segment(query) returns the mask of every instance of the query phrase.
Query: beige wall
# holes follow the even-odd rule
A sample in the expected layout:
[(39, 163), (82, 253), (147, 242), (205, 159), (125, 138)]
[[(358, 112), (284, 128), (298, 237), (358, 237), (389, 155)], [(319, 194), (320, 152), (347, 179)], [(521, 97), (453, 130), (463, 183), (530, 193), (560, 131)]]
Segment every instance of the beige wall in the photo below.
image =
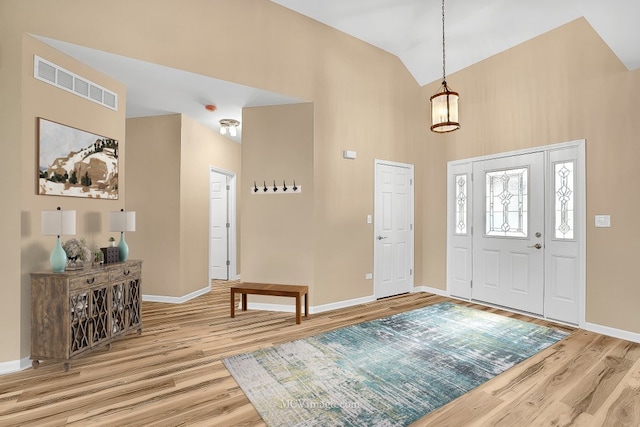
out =
[[(184, 115), (182, 115), (182, 139), (180, 165), (180, 204), (181, 208), (180, 223), (181, 236), (180, 247), (182, 296), (204, 288), (209, 285), (209, 239), (210, 167), (237, 175), (236, 184), (238, 193), (244, 182), (241, 176), (241, 145), (230, 139), (224, 137)], [(242, 228), (238, 225), (242, 207), (236, 206), (236, 229), (238, 241), (242, 233)]]
[[(242, 168), (244, 183), (239, 189), (242, 209), (241, 223), (243, 232), (241, 241), (242, 281), (294, 284), (307, 284), (311, 287), (309, 303), (314, 304), (313, 280), (314, 264), (313, 241), (313, 213), (314, 193), (313, 170), (313, 105), (309, 103), (281, 106), (245, 108), (243, 114)], [(291, 189), (285, 194), (262, 194), (262, 190), (255, 194), (250, 190), (254, 182), (262, 189), (265, 183), (272, 188), (274, 179), (279, 187), (285, 179), (289, 188), (294, 182), (303, 189), (300, 194), (291, 194)]]
[[(639, 290), (634, 286), (633, 255), (640, 228), (634, 222), (640, 197), (627, 188), (639, 179), (636, 173), (639, 72), (628, 72), (585, 22), (581, 19), (450, 76), (449, 83), (461, 93), (462, 130), (446, 136), (428, 133), (427, 102), (439, 82), (420, 89), (398, 58), (265, 0), (193, 0), (187, 8), (183, 2), (150, 0), (97, 2), (16, 0), (0, 2), (0, 114), (0, 135), (6, 172), (21, 181), (5, 191), (1, 229), (7, 248), (21, 247), (21, 256), (11, 252), (0, 261), (3, 272), (3, 298), (0, 302), (0, 363), (28, 356), (29, 272), (46, 266), (50, 239), (38, 237), (38, 210), (59, 204), (79, 210), (79, 228), (93, 215), (104, 228), (104, 213), (122, 207), (137, 208), (131, 182), (123, 179), (123, 198), (113, 203), (34, 196), (34, 117), (43, 115), (126, 142), (124, 112), (108, 113), (45, 87), (31, 77), (31, 54), (41, 48), (72, 70), (87, 72), (100, 83), (123, 92), (121, 85), (36, 43), (24, 33), (32, 33), (293, 96), (313, 103), (313, 155), (312, 250), (301, 255), (307, 265), (312, 264), (313, 304), (318, 305), (373, 295), (372, 282), (364, 279), (364, 274), (373, 270), (373, 229), (364, 220), (373, 210), (374, 159), (378, 158), (416, 164), (416, 285), (445, 288), (445, 161), (582, 138), (587, 139), (587, 262), (587, 321), (640, 333), (640, 320), (635, 314)], [(172, 296), (200, 288), (205, 264), (202, 254), (189, 259), (189, 247), (204, 248), (187, 219), (180, 216), (175, 225), (180, 228), (180, 265), (165, 271), (181, 283), (160, 287)], [(190, 142), (183, 142), (179, 151), (180, 200), (168, 202), (181, 207), (204, 204), (200, 196), (191, 196), (190, 178), (205, 186), (195, 174), (185, 176), (185, 155)], [(139, 232), (128, 235), (133, 257), (143, 258), (156, 240), (144, 238), (146, 224), (138, 223)], [(606, 230), (592, 228), (595, 213), (611, 213), (614, 227)], [(144, 175), (149, 161), (128, 163), (127, 173)], [(111, 25), (118, 31), (95, 30), (94, 16)], [(359, 152), (355, 162), (341, 159), (344, 148)], [(102, 230), (82, 231), (98, 242), (107, 237)], [(264, 241), (243, 229), (242, 240)], [(177, 152), (169, 146), (159, 157), (169, 157)], [(240, 195), (251, 178), (248, 174), (238, 188)], [(183, 121), (179, 133), (181, 138), (190, 126)], [(189, 221), (202, 221), (202, 209)], [(149, 274), (150, 260), (145, 260), (144, 275)], [(145, 275), (144, 287), (153, 286)], [(242, 268), (251, 275), (250, 265)]]
[(129, 171), (127, 209), (136, 211), (136, 232), (126, 234), (130, 250), (130, 257), (143, 260), (143, 295), (179, 298), (208, 286), (209, 171), (212, 166), (239, 175), (240, 171), (240, 145), (183, 115), (175, 114), (162, 116), (127, 119), (128, 158), (131, 166)]
[(180, 223), (181, 205), (180, 201), (181, 183), (181, 114), (170, 115), (129, 119), (126, 122), (127, 155), (130, 160), (129, 180), (125, 183), (128, 190), (126, 209), (136, 211), (136, 231), (126, 236), (130, 251), (130, 258), (143, 260), (143, 277), (142, 291), (144, 295), (183, 296), (180, 278), (180, 240), (181, 236)]
[[(442, 145), (443, 157), (427, 159), (426, 169), (442, 184), (431, 188), (424, 206), (444, 206), (446, 198), (446, 161), (586, 138), (587, 242), (587, 282), (586, 321), (637, 333), (640, 329), (640, 318), (635, 313), (640, 294), (633, 265), (640, 228), (637, 222), (637, 213), (640, 208), (640, 196), (633, 188), (640, 178), (638, 170), (640, 123), (637, 119), (640, 109), (640, 73), (628, 72), (583, 18), (573, 22), (448, 77), (448, 83), (461, 94), (460, 107), (462, 129), (453, 134), (429, 136), (428, 146)], [(429, 249), (425, 255), (425, 273), (421, 283), (441, 289), (445, 286), (446, 219), (443, 208), (430, 218), (425, 214), (425, 244), (429, 238)], [(594, 227), (595, 214), (611, 214), (612, 228), (599, 230)], [(422, 88), (425, 100), (437, 89), (437, 83)]]
[[(119, 183), (126, 182), (126, 145), (124, 135), (124, 111), (115, 112), (109, 109), (66, 92), (33, 78), (33, 55), (36, 54), (117, 93), (122, 106), (126, 103), (126, 93), (123, 85), (41, 43), (30, 36), (24, 35), (22, 39), (21, 76), (21, 127), (20, 131), (21, 153), (18, 161), (22, 166), (14, 184), (20, 188), (20, 197), (7, 205), (21, 211), (21, 238), (16, 242), (11, 242), (10, 247), (20, 248), (20, 262), (8, 267), (8, 271), (18, 268), (21, 280), (3, 283), (11, 297), (0, 302), (0, 312), (10, 311), (14, 317), (6, 322), (3, 330), (19, 339), (19, 343), (10, 339), (0, 350), (0, 360), (15, 360), (29, 355), (30, 341), (29, 329), (30, 321), (30, 272), (49, 268), (49, 256), (56, 238), (41, 235), (40, 214), (41, 210), (52, 210), (59, 206), (65, 210), (76, 210), (76, 238), (85, 238), (91, 248), (106, 246), (108, 237), (107, 212), (124, 207), (126, 192), (124, 186), (119, 186), (119, 200), (98, 200), (86, 198), (47, 196), (37, 195), (37, 116), (118, 140), (121, 148), (119, 160)], [(15, 290), (20, 290), (20, 299), (13, 299)], [(1, 146), (6, 147), (11, 145), (5, 140)], [(62, 235), (63, 241), (71, 237)]]

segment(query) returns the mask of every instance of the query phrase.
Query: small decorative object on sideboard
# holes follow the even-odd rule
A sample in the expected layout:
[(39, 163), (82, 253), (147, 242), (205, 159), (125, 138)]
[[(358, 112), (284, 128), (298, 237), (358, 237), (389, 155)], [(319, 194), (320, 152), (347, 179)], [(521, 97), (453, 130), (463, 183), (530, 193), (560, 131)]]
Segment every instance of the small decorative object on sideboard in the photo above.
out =
[(114, 237), (109, 237), (108, 241), (109, 243), (109, 247), (116, 247), (116, 242)]
[(116, 262), (119, 262), (119, 252), (118, 247), (113, 246), (115, 247), (108, 247), (100, 248), (103, 255), (103, 260), (104, 264), (108, 264)]
[(84, 268), (84, 262), (89, 262), (92, 258), (91, 250), (88, 247), (84, 238), (79, 239), (73, 238), (66, 241), (62, 245), (68, 259), (66, 267), (66, 270), (75, 270)]
[(93, 251), (93, 267), (98, 267), (103, 265), (104, 263), (104, 254), (101, 249), (97, 248)]

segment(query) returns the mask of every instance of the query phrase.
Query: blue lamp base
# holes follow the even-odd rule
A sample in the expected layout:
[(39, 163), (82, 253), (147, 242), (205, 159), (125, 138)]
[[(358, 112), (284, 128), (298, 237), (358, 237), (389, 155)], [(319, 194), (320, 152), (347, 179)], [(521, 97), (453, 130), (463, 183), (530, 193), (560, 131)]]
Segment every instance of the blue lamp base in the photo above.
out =
[(121, 232), (121, 235), (120, 240), (118, 245), (119, 255), (119, 260), (122, 261), (126, 261), (128, 257), (129, 251), (129, 249), (124, 237), (124, 232)]
[(58, 236), (53, 250), (50, 256), (50, 262), (53, 272), (59, 273), (64, 272), (66, 267), (67, 259), (66, 253), (62, 247), (60, 237)]

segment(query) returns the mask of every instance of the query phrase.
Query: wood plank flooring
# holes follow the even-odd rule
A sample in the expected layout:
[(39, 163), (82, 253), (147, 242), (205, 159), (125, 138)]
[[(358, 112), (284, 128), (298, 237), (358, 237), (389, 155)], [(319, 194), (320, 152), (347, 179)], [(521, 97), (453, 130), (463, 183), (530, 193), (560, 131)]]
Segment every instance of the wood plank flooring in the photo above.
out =
[[(72, 362), (69, 372), (64, 372), (61, 363), (43, 362), (40, 367), (0, 377), (0, 426), (262, 426), (266, 425), (220, 361), (224, 357), (293, 340), (322, 332), (447, 300), (443, 297), (422, 293), (394, 297), (355, 307), (312, 315), (297, 326), (291, 313), (256, 311), (236, 312), (236, 319), (229, 318), (229, 287), (235, 282), (214, 282), (210, 293), (180, 305), (143, 302), (143, 332), (141, 336), (133, 334), (113, 343), (111, 350), (101, 349)], [(563, 328), (572, 332), (569, 337), (414, 423), (418, 426), (640, 426), (640, 345), (584, 331)], [(461, 304), (541, 324), (548, 322), (469, 303)]]

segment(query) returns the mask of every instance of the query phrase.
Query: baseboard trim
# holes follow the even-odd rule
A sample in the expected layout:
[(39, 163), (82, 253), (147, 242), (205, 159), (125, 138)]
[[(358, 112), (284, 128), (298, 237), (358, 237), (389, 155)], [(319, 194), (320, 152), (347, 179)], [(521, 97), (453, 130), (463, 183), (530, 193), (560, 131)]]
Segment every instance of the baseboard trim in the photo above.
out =
[(197, 297), (205, 294), (211, 291), (211, 285), (208, 286), (190, 293), (181, 297), (160, 296), (152, 295), (148, 295), (142, 294), (142, 301), (155, 302), (167, 303), (176, 304), (180, 304), (188, 301)]
[[(376, 300), (375, 295), (364, 297), (316, 306), (309, 306), (309, 314), (316, 314), (337, 309), (346, 308), (374, 301)], [(247, 307), (249, 309), (271, 311), (295, 313), (295, 304), (276, 304), (248, 302)], [(241, 307), (240, 302), (237, 307)]]
[(600, 325), (592, 323), (586, 322), (583, 329), (604, 335), (610, 336), (616, 338), (634, 342), (640, 343), (640, 334), (623, 330), (618, 329)]
[(444, 290), (429, 287), (425, 286), (417, 286), (419, 287), (414, 287), (412, 292), (425, 292), (435, 294), (440, 296), (449, 297), (451, 296)]
[(30, 358), (23, 358), (23, 359), (4, 362), (0, 362), (0, 375), (2, 375), (17, 372), (31, 367), (31, 362)]

